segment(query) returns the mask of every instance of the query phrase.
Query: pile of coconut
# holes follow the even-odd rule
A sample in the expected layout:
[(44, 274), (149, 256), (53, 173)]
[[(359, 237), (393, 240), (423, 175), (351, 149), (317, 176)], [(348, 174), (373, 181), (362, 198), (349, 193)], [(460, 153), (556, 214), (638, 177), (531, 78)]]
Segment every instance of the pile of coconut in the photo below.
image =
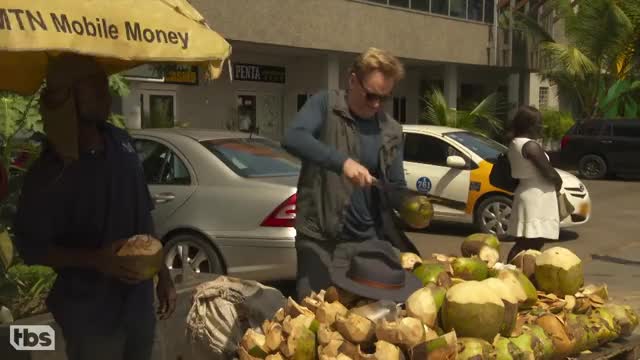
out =
[(425, 286), (414, 293), (402, 304), (365, 299), (335, 287), (311, 294), (299, 304), (290, 298), (271, 320), (265, 321), (261, 328), (247, 330), (238, 348), (239, 359), (299, 359), (342, 360), (375, 359), (379, 360), (422, 359), (498, 360), (525, 359), (560, 359), (594, 349), (618, 338), (629, 336), (638, 325), (638, 316), (630, 307), (610, 303), (606, 285), (585, 285), (581, 259), (567, 249), (556, 246), (542, 252), (532, 251), (521, 252), (509, 265), (498, 262), (500, 243), (495, 236), (475, 233), (462, 243), (462, 257), (433, 254), (431, 259), (422, 259), (415, 254), (403, 253), (400, 258), (404, 268), (413, 272)]

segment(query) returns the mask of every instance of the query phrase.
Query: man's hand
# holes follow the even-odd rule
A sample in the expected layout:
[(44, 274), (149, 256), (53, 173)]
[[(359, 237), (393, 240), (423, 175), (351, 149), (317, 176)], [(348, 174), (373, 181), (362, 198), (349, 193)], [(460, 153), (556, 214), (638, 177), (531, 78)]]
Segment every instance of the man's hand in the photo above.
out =
[(168, 319), (172, 315), (176, 308), (177, 296), (174, 284), (167, 268), (164, 265), (163, 267), (158, 275), (158, 283), (156, 289), (157, 296), (159, 303), (158, 313), (161, 320)]
[(357, 186), (364, 187), (371, 186), (374, 181), (374, 177), (369, 173), (368, 169), (363, 166), (357, 162), (349, 158), (344, 162), (343, 167), (343, 175), (355, 185)]
[(133, 270), (134, 266), (133, 259), (129, 259), (125, 257), (120, 257), (116, 255), (117, 251), (123, 246), (127, 239), (123, 239), (107, 245), (96, 252), (93, 261), (96, 270), (110, 276), (117, 278), (126, 283), (135, 284), (144, 280), (144, 277), (139, 273)]

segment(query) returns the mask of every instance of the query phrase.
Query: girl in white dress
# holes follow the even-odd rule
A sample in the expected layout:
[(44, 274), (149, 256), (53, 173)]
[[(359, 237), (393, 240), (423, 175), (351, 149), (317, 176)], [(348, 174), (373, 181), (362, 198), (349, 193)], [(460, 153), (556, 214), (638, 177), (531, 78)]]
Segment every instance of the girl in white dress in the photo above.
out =
[(536, 140), (542, 138), (542, 119), (541, 114), (535, 107), (524, 106), (519, 109), (514, 118), (512, 124), (513, 139), (509, 145), (508, 156), (511, 167), (512, 176), (520, 181), (515, 191), (508, 230), (508, 234), (516, 238), (516, 242), (509, 254), (507, 259), (508, 263), (521, 251), (529, 249), (541, 250), (545, 242), (551, 240), (557, 240), (559, 236), (559, 215), (557, 199), (557, 192), (562, 188), (562, 180), (560, 176), (550, 163), (548, 156)]

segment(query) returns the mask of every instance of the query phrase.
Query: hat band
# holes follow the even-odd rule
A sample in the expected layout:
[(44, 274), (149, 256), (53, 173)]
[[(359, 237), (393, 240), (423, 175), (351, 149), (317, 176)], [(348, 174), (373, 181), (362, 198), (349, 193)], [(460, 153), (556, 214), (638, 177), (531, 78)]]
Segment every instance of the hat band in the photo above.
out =
[(376, 281), (363, 279), (355, 277), (351, 277), (349, 278), (355, 282), (371, 287), (382, 289), (399, 289), (403, 287), (403, 285), (399, 285), (389, 284), (378, 282)]

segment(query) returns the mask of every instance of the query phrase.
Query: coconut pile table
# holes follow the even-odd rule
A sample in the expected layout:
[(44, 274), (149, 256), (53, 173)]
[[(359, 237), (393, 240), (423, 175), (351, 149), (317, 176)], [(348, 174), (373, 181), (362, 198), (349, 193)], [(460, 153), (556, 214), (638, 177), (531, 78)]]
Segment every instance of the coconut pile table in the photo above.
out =
[(543, 252), (531, 251), (522, 252), (509, 264), (498, 263), (500, 242), (492, 235), (474, 234), (463, 241), (460, 257), (434, 254), (428, 259), (422, 259), (415, 254), (403, 253), (400, 259), (404, 268), (413, 272), (423, 283), (424, 287), (413, 293), (403, 304), (365, 299), (334, 287), (313, 294), (299, 303), (289, 298), (284, 306), (259, 326), (247, 329), (237, 347), (237, 354), (240, 359), (319, 359), (323, 360), (374, 359), (384, 360), (417, 359), (503, 360), (538, 359), (637, 359), (635, 350), (640, 342), (637, 336), (632, 336), (639, 322), (637, 313), (630, 307), (610, 301), (606, 284), (584, 284), (582, 261), (567, 248), (553, 247)]

